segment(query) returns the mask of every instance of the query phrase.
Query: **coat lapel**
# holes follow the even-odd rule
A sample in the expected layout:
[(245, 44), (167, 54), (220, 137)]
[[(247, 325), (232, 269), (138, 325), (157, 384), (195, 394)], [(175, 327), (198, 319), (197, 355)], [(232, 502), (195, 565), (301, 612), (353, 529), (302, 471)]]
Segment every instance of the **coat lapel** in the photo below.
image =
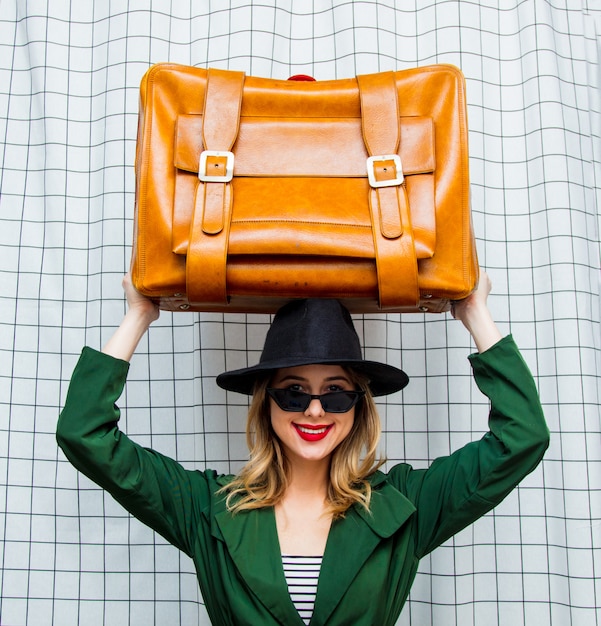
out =
[(215, 518), (219, 531), (214, 528), (213, 535), (224, 539), (230, 555), (246, 584), (281, 624), (303, 626), (303, 622), (290, 599), (284, 574), (273, 508), (269, 507), (232, 515), (224, 510), (216, 514)]
[(385, 480), (384, 476), (378, 472), (372, 481), (373, 493), (369, 512), (358, 506), (354, 506), (349, 510), (344, 518), (334, 522), (330, 531), (320, 574), (318, 590), (313, 618), (311, 624), (317, 626), (325, 624), (356, 576), (381, 540), (391, 537), (407, 520), (416, 510), (413, 504), (402, 494)]
[[(416, 510), (413, 504), (402, 494), (386, 481), (386, 477), (378, 471), (372, 478), (372, 499), (369, 512), (358, 506), (351, 507), (344, 518), (333, 523), (329, 534), (319, 579), (319, 583), (312, 625), (320, 626), (326, 622), (373, 551), (382, 540), (392, 536)], [(274, 509), (270, 507), (231, 515), (224, 507), (213, 515), (212, 532), (213, 536), (225, 542), (229, 553), (238, 570), (248, 586), (279, 623), (289, 626), (303, 626), (303, 622), (290, 599), (282, 565), (280, 548), (277, 533)]]

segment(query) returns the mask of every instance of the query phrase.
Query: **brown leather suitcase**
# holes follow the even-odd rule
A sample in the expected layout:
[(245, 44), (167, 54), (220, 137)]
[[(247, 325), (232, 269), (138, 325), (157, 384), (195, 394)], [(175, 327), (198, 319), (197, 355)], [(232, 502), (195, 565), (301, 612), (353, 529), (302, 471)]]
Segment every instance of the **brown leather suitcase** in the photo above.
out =
[(232, 312), (273, 312), (289, 299), (303, 297), (333, 297), (342, 300), (352, 312), (440, 312), (449, 309), (450, 301), (466, 297), (477, 286), (478, 266), (470, 212), (466, 109), (464, 77), (455, 66), (440, 65), (326, 81), (290, 81), (246, 76), (240, 72), (166, 64), (153, 65), (142, 79), (136, 162), (136, 208), (131, 274), (136, 289), (157, 301), (162, 309)]

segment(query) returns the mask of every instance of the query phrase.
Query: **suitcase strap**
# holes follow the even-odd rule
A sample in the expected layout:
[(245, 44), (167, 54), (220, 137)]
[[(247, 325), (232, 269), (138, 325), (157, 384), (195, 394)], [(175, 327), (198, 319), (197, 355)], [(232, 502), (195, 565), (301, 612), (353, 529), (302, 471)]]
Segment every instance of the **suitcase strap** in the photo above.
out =
[[(399, 115), (396, 85), (393, 72), (357, 76), (360, 93), (363, 136), (368, 155), (369, 200), (381, 310), (400, 307), (410, 302), (419, 303), (418, 270), (406, 188), (403, 184), (402, 165), (398, 156), (400, 137)], [(200, 182), (197, 188), (186, 262), (187, 299), (193, 304), (209, 303), (227, 305), (226, 267), (233, 198), (231, 185), (234, 163), (232, 149), (238, 134), (245, 73), (209, 69), (203, 118), (203, 148), (199, 169)]]
[(191, 303), (214, 303), (227, 304), (226, 276), (227, 253), (233, 201), (231, 183), (234, 165), (234, 156), (231, 151), (238, 134), (244, 79), (244, 72), (239, 72), (209, 69), (203, 117), (203, 151), (200, 158), (199, 173), (200, 182), (196, 191), (195, 206), (191, 226), (186, 264), (186, 278), (188, 298)]
[(396, 83), (393, 71), (382, 73), (357, 76), (360, 94), (363, 137), (368, 154), (368, 177), (371, 185), (369, 201), (371, 215), (379, 293), (379, 302), (381, 309), (394, 308), (408, 302), (418, 304), (420, 298), (418, 282), (418, 271), (413, 232), (411, 225), (409, 205), (406, 188), (403, 182), (402, 164), (398, 156), (400, 139), (400, 121)]

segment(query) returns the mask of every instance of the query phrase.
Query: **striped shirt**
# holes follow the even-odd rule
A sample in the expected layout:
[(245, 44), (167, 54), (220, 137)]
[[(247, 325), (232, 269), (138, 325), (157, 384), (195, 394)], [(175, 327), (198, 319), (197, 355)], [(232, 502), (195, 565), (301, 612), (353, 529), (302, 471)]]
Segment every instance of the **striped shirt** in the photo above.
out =
[(313, 557), (282, 555), (283, 568), (290, 596), (293, 603), (304, 623), (308, 625), (312, 617), (315, 601), (319, 574), (322, 561), (322, 557)]

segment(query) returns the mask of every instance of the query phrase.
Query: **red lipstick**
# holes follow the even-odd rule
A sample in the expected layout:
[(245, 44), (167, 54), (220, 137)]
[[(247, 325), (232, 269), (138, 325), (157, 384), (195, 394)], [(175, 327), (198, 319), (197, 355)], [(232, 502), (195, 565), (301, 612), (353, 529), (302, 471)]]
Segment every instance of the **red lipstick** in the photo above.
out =
[(303, 440), (311, 442), (319, 441), (327, 436), (328, 432), (332, 428), (332, 424), (328, 425), (317, 425), (297, 424), (293, 424), (298, 434)]

